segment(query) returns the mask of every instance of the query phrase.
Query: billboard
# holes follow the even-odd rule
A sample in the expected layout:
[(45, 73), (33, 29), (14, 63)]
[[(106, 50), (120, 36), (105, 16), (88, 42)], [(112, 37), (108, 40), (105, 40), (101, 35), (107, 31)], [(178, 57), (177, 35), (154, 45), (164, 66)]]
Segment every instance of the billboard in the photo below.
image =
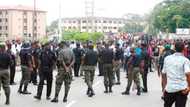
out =
[(176, 29), (176, 34), (179, 35), (189, 35), (190, 33), (190, 29), (186, 28), (180, 28)]

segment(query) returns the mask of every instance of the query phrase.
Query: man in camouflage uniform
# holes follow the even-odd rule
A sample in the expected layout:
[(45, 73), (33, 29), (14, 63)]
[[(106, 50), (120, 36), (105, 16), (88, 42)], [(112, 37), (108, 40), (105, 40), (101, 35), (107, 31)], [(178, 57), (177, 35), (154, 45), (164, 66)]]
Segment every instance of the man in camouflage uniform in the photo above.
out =
[[(102, 52), (103, 69), (104, 75), (104, 81), (105, 89), (104, 93), (112, 93), (113, 79), (114, 81), (113, 68), (114, 54), (112, 49), (109, 49), (109, 45), (107, 42), (105, 45), (105, 48)], [(108, 89), (109, 87), (109, 91)]]
[[(20, 55), (21, 63), (22, 77), (19, 88), (18, 93), (25, 94), (30, 94), (32, 93), (28, 92), (27, 88), (30, 80), (31, 73), (33, 70), (32, 59), (32, 55), (31, 48), (29, 43), (24, 43), (21, 50)], [(23, 87), (24, 84), (24, 90), (22, 89)]]
[(117, 81), (116, 85), (120, 85), (120, 69), (122, 65), (121, 61), (122, 63), (122, 58), (123, 52), (121, 48), (120, 49), (120, 44), (117, 43), (116, 45), (116, 49), (114, 55), (114, 67), (113, 70), (115, 75), (116, 73)]
[(8, 69), (11, 63), (11, 59), (9, 54), (5, 51), (5, 45), (1, 44), (0, 45), (0, 89), (2, 85), (5, 93), (6, 99), (6, 100), (5, 104), (8, 105), (10, 104), (10, 99), (9, 101), (10, 97), (10, 89), (9, 82), (10, 84), (9, 80), (10, 78)]
[(65, 89), (65, 93), (64, 97), (63, 102), (67, 102), (67, 97), (70, 89), (70, 85), (72, 80), (72, 67), (75, 61), (74, 53), (73, 52), (69, 47), (69, 45), (65, 42), (63, 42), (61, 46), (61, 48), (62, 48), (58, 54), (57, 64), (58, 66), (58, 73), (56, 77), (56, 81), (55, 96), (53, 100), (50, 102), (58, 102), (58, 96), (61, 89), (62, 83), (63, 85), (63, 81), (64, 81)]
[(140, 95), (141, 94), (140, 89), (140, 80), (139, 75), (140, 77), (140, 70), (143, 68), (140, 68), (141, 64), (141, 57), (138, 55), (137, 54), (134, 49), (135, 48), (131, 48), (131, 55), (128, 62), (129, 67), (127, 68), (129, 69), (128, 76), (128, 82), (126, 90), (123, 92), (122, 91), (122, 95), (128, 95), (131, 93), (129, 92), (133, 81), (134, 79), (134, 81), (137, 86), (137, 95)]
[(97, 51), (96, 53), (93, 49), (93, 44), (89, 44), (89, 49), (86, 53), (84, 57), (84, 65), (85, 77), (85, 81), (88, 87), (87, 94), (90, 98), (91, 97), (95, 95), (92, 85), (93, 85), (93, 82), (95, 73), (95, 69), (97, 62), (98, 58)]

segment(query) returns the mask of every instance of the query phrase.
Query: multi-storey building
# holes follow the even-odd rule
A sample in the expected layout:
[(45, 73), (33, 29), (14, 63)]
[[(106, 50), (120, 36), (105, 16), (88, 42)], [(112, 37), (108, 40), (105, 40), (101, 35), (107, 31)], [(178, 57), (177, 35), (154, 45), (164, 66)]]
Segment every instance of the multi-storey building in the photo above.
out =
[(65, 31), (72, 30), (77, 30), (81, 32), (101, 32), (105, 33), (108, 32), (117, 33), (121, 27), (122, 28), (125, 25), (126, 21), (124, 18), (112, 18), (98, 17), (88, 18), (83, 17), (79, 18), (63, 18), (62, 21), (62, 26)]
[[(30, 7), (22, 6), (23, 5), (19, 5), (17, 6), (0, 6), (0, 38), (4, 40), (7, 39), (15, 39), (19, 38), (26, 39), (37, 39), (41, 38), (46, 35), (46, 11), (38, 10), (37, 8), (34, 12), (34, 8)], [(36, 17), (34, 17), (35, 15), (36, 13)]]

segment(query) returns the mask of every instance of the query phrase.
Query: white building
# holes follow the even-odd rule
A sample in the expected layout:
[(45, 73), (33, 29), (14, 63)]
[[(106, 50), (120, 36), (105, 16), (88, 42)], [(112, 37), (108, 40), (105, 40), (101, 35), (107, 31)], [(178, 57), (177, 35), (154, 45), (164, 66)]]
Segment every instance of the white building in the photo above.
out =
[(80, 31), (81, 32), (101, 32), (105, 33), (108, 32), (117, 33), (121, 27), (122, 28), (125, 25), (126, 21), (126, 19), (122, 18), (110, 18), (100, 17), (88, 18), (88, 19), (84, 17), (79, 17), (81, 18), (63, 18), (62, 21), (62, 26), (65, 31), (76, 30)]

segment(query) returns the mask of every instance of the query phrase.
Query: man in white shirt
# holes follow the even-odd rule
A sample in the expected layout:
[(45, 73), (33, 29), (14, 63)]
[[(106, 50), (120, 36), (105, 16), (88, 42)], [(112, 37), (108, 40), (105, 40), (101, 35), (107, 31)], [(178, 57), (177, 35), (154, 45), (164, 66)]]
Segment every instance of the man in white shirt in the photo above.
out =
[(164, 107), (172, 107), (173, 103), (175, 103), (175, 107), (185, 107), (186, 105), (187, 97), (190, 90), (190, 62), (182, 53), (182, 52), (184, 48), (184, 43), (182, 42), (176, 42), (175, 47), (176, 53), (175, 53), (172, 55), (166, 57), (164, 61), (164, 64), (162, 72), (163, 73), (163, 77), (162, 82), (165, 90), (164, 93)]

